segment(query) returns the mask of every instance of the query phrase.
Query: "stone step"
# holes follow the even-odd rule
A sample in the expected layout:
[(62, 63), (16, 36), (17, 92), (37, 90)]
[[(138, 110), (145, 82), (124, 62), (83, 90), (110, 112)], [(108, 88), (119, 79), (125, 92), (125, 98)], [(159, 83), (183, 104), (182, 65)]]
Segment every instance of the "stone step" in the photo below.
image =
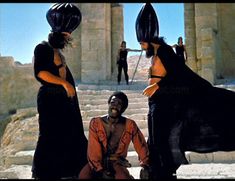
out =
[(32, 174), (31, 170), (32, 166), (30, 165), (13, 165), (9, 168), (4, 170), (0, 170), (0, 179), (30, 179), (32, 178)]
[[(113, 92), (114, 91), (107, 91), (103, 92), (95, 91), (78, 91), (78, 98), (80, 95), (80, 99), (108, 99), (109, 97)], [(129, 99), (133, 99), (134, 98), (139, 97), (143, 98), (147, 100), (147, 98), (143, 95), (141, 91), (136, 91), (128, 92), (122, 91), (127, 95)]]
[(88, 84), (82, 83), (84, 84), (77, 83), (76, 89), (79, 90), (105, 90), (114, 91), (118, 91), (139, 90), (143, 90), (147, 85), (147, 81), (133, 81), (133, 83), (130, 82), (129, 85), (127, 85), (123, 82), (121, 82), (121, 85), (117, 85), (117, 82), (115, 82), (107, 81), (106, 83), (102, 82), (101, 84)]
[(139, 164), (138, 155), (136, 151), (134, 150), (132, 151), (128, 151), (127, 158), (127, 160), (131, 163), (132, 167), (139, 167), (140, 165)]
[(189, 152), (185, 152), (186, 157), (190, 164), (191, 163), (235, 163), (235, 151), (223, 152), (225, 151), (220, 151), (208, 153), (201, 153), (191, 152), (187, 151)]
[[(227, 152), (218, 151), (218, 152), (207, 153), (199, 154), (201, 153), (191, 152), (186, 152), (186, 157), (190, 165), (191, 164), (212, 164), (210, 163), (219, 164), (223, 163), (230, 164), (235, 164), (235, 151)], [(138, 156), (136, 151), (134, 149), (132, 144), (132, 148), (129, 149), (128, 153), (127, 158), (134, 168), (139, 166)]]
[[(185, 165), (181, 165), (177, 172), (177, 179), (189, 179), (198, 178), (202, 179), (213, 178), (235, 178), (235, 162), (230, 160), (234, 157), (235, 152), (213, 152), (214, 156), (214, 160), (208, 159), (205, 160), (208, 154), (200, 154), (201, 156), (204, 155), (203, 157), (198, 157), (194, 160), (189, 160), (191, 164)], [(31, 179), (31, 166), (32, 160), (27, 164), (21, 164), (20, 166), (18, 160), (16, 164), (12, 164), (8, 169), (0, 170), (0, 179)], [(132, 166), (132, 167), (127, 169), (131, 172), (130, 173), (135, 179), (139, 179), (139, 172), (141, 168), (139, 165), (138, 154), (134, 151), (128, 151), (127, 159), (128, 159)], [(15, 154), (19, 157), (22, 157), (21, 160), (25, 159), (27, 155), (28, 156), (32, 157), (34, 150), (29, 151), (22, 151)], [(190, 152), (185, 153), (191, 156), (197, 154), (199, 153)], [(203, 159), (199, 164), (199, 158)]]
[[(5, 170), (1, 170), (0, 173), (0, 179), (32, 179), (32, 174), (31, 170), (32, 166), (30, 165), (12, 165), (11, 167)], [(129, 170), (129, 171), (132, 176), (134, 176), (135, 179), (138, 179), (139, 177), (139, 172), (141, 168), (142, 167), (132, 167), (127, 169)]]
[[(190, 152), (186, 152), (186, 157), (190, 164), (195, 163), (235, 163), (235, 151), (227, 152), (217, 151), (219, 152), (206, 153), (202, 154), (200, 153)], [(31, 165), (32, 163), (33, 156), (34, 152), (34, 150), (29, 150), (31, 151), (22, 151), (18, 152), (13, 156), (6, 158), (5, 163), (8, 168), (12, 165)], [(138, 156), (135, 150), (132, 141), (129, 146), (127, 158), (132, 165), (133, 166), (139, 166)], [(86, 132), (86, 136), (88, 136), (88, 132)], [(146, 132), (146, 129), (141, 132)], [(147, 141), (147, 137), (145, 137), (146, 139)]]
[[(208, 164), (197, 164), (181, 165), (176, 172), (177, 178), (178, 179), (235, 179), (235, 164), (225, 164), (227, 163), (220, 164), (210, 163)], [(5, 170), (1, 170), (0, 173), (0, 179), (31, 179), (31, 174), (32, 176), (31, 170), (31, 166), (29, 165), (14, 165), (9, 168)], [(127, 168), (132, 176), (136, 179), (140, 179), (139, 175), (140, 173), (141, 167), (137, 167), (131, 166), (133, 167)]]
[[(109, 98), (99, 99), (101, 98), (89, 99), (82, 99), (78, 97), (79, 105), (98, 105), (109, 104), (107, 103), (108, 99)], [(143, 103), (147, 105), (148, 101), (147, 103), (147, 100), (141, 97), (134, 97), (136, 98), (132, 98), (131, 101), (129, 98), (129, 102), (132, 103), (141, 103), (141, 104)]]
[(178, 169), (176, 173), (178, 179), (213, 179), (211, 180), (218, 179), (234, 179), (235, 177), (235, 164), (223, 163), (207, 163), (205, 164), (197, 164), (181, 165)]
[[(178, 179), (206, 179), (210, 180), (219, 179), (234, 179), (235, 177), (235, 164), (218, 164), (210, 163), (208, 164), (197, 164), (181, 165), (176, 172), (177, 178)], [(140, 179), (139, 175), (140, 173), (141, 167), (132, 167), (127, 169), (129, 170), (129, 171), (132, 176), (136, 179)]]
[[(204, 153), (202, 154), (194, 152), (186, 152), (186, 157), (190, 165), (191, 164), (206, 164), (212, 163), (217, 164), (222, 163), (231, 164), (235, 164), (235, 151), (227, 152), (217, 151), (219, 152)], [(132, 165), (133, 167), (139, 166), (138, 157), (137, 153), (136, 152), (133, 147), (129, 149), (127, 158)]]
[[(85, 96), (89, 98), (91, 96), (96, 96), (97, 98), (99, 97), (104, 98), (108, 98), (111, 94), (115, 92), (115, 91), (111, 90), (113, 91), (105, 90), (78, 90), (77, 88), (76, 92), (77, 91), (78, 96)], [(137, 96), (146, 97), (142, 94), (143, 90), (118, 90), (124, 92), (124, 93), (129, 96), (127, 97), (133, 98)]]
[(10, 167), (12, 165), (31, 165), (32, 163), (33, 156), (34, 154), (34, 150), (29, 150), (31, 151), (22, 151), (18, 152), (14, 155), (6, 157), (5, 160), (5, 165), (6, 167)]

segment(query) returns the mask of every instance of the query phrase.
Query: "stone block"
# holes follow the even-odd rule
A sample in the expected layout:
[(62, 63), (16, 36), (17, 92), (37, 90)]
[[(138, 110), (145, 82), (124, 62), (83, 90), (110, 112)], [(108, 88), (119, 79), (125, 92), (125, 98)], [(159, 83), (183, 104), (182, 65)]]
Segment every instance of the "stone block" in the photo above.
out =
[(201, 58), (203, 59), (207, 58), (208, 60), (208, 58), (212, 59), (216, 58), (214, 56), (214, 51), (213, 47), (209, 46), (210, 47), (202, 47), (201, 50)]
[(191, 163), (204, 163), (213, 162), (213, 154), (211, 153), (204, 153), (204, 154), (193, 152), (186, 152), (186, 157), (190, 164)]
[(214, 59), (212, 58), (205, 57), (207, 58), (203, 58), (201, 64), (202, 62), (203, 67), (201, 68), (206, 67), (211, 67), (213, 70), (214, 64)]
[(0, 172), (0, 179), (31, 179), (32, 174), (31, 169), (32, 167), (29, 165), (14, 165), (9, 168), (5, 170), (1, 171)]
[(25, 155), (20, 154), (22, 155), (16, 155), (18, 154), (12, 156), (8, 156), (5, 160), (5, 165), (7, 168), (12, 165), (32, 165), (33, 156), (31, 155), (23, 154)]
[(137, 152), (135, 151), (128, 151), (127, 160), (131, 163), (132, 167), (136, 167), (139, 166), (139, 162)]
[(235, 163), (235, 151), (226, 152), (220, 151), (216, 152), (213, 152), (213, 159), (214, 157), (213, 162), (216, 163)]
[(194, 8), (195, 4), (193, 3), (184, 3), (184, 11), (190, 11), (194, 10)]
[(14, 59), (12, 56), (4, 56), (0, 57), (0, 62), (1, 60), (0, 67), (0, 68), (9, 69), (7, 68), (14, 67), (15, 66)]
[(216, 3), (196, 3), (195, 6), (195, 16), (216, 16), (217, 14), (217, 10)]
[(205, 28), (201, 29), (201, 35), (202, 41), (214, 40), (213, 39), (213, 33), (212, 28)]
[(217, 17), (215, 16), (196, 16), (195, 19), (196, 28), (200, 31), (203, 28), (207, 28), (209, 27), (217, 29), (217, 22), (218, 24)]
[(201, 76), (205, 79), (209, 81), (210, 83), (214, 84), (215, 80), (214, 69), (212, 68), (204, 68), (203, 66), (202, 71), (202, 72)]
[(98, 54), (97, 50), (92, 50), (88, 51), (82, 50), (82, 66), (86, 66), (82, 68), (85, 69), (86, 69), (87, 64), (90, 65), (91, 65), (95, 62), (97, 62), (97, 54)]
[(84, 43), (82, 42), (90, 41), (96, 39), (102, 39), (105, 37), (104, 33), (105, 33), (103, 28), (101, 29), (96, 30), (94, 29), (83, 29), (82, 32), (81, 42)]

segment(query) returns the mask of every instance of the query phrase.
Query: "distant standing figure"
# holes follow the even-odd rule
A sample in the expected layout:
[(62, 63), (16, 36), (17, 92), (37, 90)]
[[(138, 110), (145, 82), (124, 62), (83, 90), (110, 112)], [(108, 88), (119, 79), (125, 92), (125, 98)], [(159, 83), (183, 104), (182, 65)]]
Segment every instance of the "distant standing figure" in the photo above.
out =
[(181, 62), (184, 63), (187, 61), (187, 54), (185, 46), (183, 43), (183, 39), (184, 38), (180, 37), (178, 39), (178, 44), (173, 45), (172, 48), (175, 48), (176, 53), (179, 57)]
[(127, 86), (129, 84), (128, 67), (127, 60), (127, 56), (129, 51), (140, 52), (143, 50), (137, 50), (126, 48), (126, 41), (122, 41), (120, 47), (120, 48), (118, 52), (117, 59), (118, 71), (118, 75), (117, 77), (118, 81), (118, 85), (120, 85), (122, 69), (124, 70), (124, 73)]

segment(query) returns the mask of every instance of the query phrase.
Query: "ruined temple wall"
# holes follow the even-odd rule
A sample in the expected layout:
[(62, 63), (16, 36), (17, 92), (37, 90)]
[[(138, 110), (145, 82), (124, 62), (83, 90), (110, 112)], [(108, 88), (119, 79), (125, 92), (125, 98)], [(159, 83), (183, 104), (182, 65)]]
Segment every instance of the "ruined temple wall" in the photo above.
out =
[(216, 3), (187, 3), (184, 5), (185, 13), (185, 24), (186, 46), (189, 60), (188, 65), (196, 72), (201, 76), (206, 79), (212, 83), (216, 82), (215, 81), (216, 73), (216, 63), (217, 59), (216, 48), (217, 38), (214, 32), (218, 30), (217, 9)]
[(123, 40), (123, 7), (118, 3), (77, 3), (77, 5), (81, 11), (82, 15), (82, 20), (80, 25), (77, 30), (72, 33), (73, 38), (75, 43), (74, 44), (78, 46), (74, 48), (70, 48), (65, 52), (67, 59), (68, 64), (73, 74), (75, 79), (80, 81), (84, 83), (97, 83), (108, 80), (111, 80), (115, 78), (116, 70), (116, 59), (117, 51), (121, 41)]
[(235, 4), (233, 3), (219, 3), (218, 7), (219, 21), (219, 30), (221, 41), (220, 40), (221, 50), (221, 63), (222, 65), (221, 70), (222, 68), (221, 73), (224, 77), (234, 77), (235, 75), (235, 22), (234, 24), (235, 16)]
[(187, 65), (195, 72), (197, 72), (200, 66), (198, 63), (196, 53), (196, 42), (195, 19), (195, 8), (194, 3), (188, 3), (184, 4), (184, 17), (185, 35), (185, 43), (187, 51)]
[(124, 25), (123, 14), (123, 6), (119, 4), (115, 3), (113, 3), (112, 6), (112, 17), (111, 21), (112, 25), (111, 36), (111, 45), (112, 49), (111, 56), (111, 68), (112, 80), (117, 80), (117, 65), (116, 63), (118, 51), (120, 47), (120, 43), (124, 40), (124, 33), (123, 35), (124, 30), (123, 23)]
[[(82, 66), (81, 73), (81, 81), (87, 83), (91, 82), (93, 83), (97, 83), (101, 80), (106, 80), (108, 72), (107, 67), (110, 63), (111, 57), (111, 51), (110, 44), (111, 38), (110, 33), (111, 13), (110, 4), (100, 3), (93, 3), (91, 4), (82, 4), (82, 8), (81, 8), (83, 16), (83, 22), (81, 28), (81, 68)], [(94, 10), (97, 9), (97, 11)]]
[[(83, 18), (82, 16), (82, 21), (80, 25), (73, 33), (72, 31), (72, 41), (73, 47), (71, 48), (69, 47), (63, 50), (63, 54), (64, 53), (66, 58), (66, 62), (69, 68), (72, 73), (75, 80), (81, 80), (81, 45), (81, 26), (83, 23)], [(81, 10), (81, 4), (78, 4), (77, 2), (76, 6)]]
[(185, 13), (185, 40), (188, 56), (189, 62), (187, 63), (191, 69), (198, 73), (201, 76), (206, 79), (213, 84), (218, 82), (222, 78), (230, 77), (234, 77), (234, 73), (235, 67), (234, 60), (235, 54), (233, 43), (234, 45), (234, 33), (235, 25), (232, 23), (235, 15), (233, 15), (234, 9), (234, 4), (206, 3), (185, 3), (184, 7)]
[(16, 65), (14, 61), (13, 57), (0, 57), (0, 111), (0, 115), (19, 108), (24, 108), (33, 106), (37, 106), (36, 105), (37, 92), (40, 85), (39, 84), (35, 79), (33, 73), (33, 69), (32, 64), (24, 65)]
[(196, 3), (195, 6), (195, 13), (196, 35), (196, 45), (197, 57), (200, 62), (201, 67), (199, 72), (198, 73), (203, 77), (212, 83), (216, 82), (215, 81), (216, 75), (216, 66), (215, 68), (216, 62), (216, 52), (215, 45), (217, 41), (216, 38), (216, 32), (218, 31), (218, 27), (216, 3)]

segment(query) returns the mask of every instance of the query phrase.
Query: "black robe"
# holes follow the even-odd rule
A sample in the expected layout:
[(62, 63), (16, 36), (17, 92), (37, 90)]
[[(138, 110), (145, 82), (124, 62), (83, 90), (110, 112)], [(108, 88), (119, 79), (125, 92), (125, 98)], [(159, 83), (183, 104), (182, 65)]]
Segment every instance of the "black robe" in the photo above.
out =
[[(87, 148), (87, 140), (84, 134), (83, 124), (78, 101), (76, 93), (75, 98), (68, 98), (66, 91), (62, 86), (49, 83), (42, 80), (37, 76), (38, 72), (42, 70), (48, 71), (57, 76), (59, 76), (59, 71), (54, 62), (54, 52), (47, 42), (44, 42), (36, 46), (34, 53), (34, 69), (35, 77), (42, 85), (39, 90), (37, 100), (37, 107), (39, 115), (39, 136), (34, 156), (32, 170), (34, 177), (45, 178), (57, 178), (78, 176), (81, 169), (87, 162), (86, 156)], [(66, 79), (75, 89), (75, 84), (71, 73), (68, 67), (66, 69)]]
[(234, 140), (235, 136), (235, 93), (226, 89), (214, 87), (207, 81), (199, 76), (183, 63), (179, 61), (177, 56), (171, 47), (167, 45), (161, 45), (158, 50), (157, 54), (161, 60), (168, 74), (159, 82), (159, 88), (149, 100), (149, 112), (148, 116), (149, 138), (148, 142), (150, 149), (151, 165), (152, 163), (153, 174), (157, 174), (160, 172), (164, 174), (175, 173), (181, 164), (188, 164), (184, 152), (187, 151), (192, 151), (200, 153), (205, 153), (217, 151), (231, 151), (235, 150), (235, 144)]

